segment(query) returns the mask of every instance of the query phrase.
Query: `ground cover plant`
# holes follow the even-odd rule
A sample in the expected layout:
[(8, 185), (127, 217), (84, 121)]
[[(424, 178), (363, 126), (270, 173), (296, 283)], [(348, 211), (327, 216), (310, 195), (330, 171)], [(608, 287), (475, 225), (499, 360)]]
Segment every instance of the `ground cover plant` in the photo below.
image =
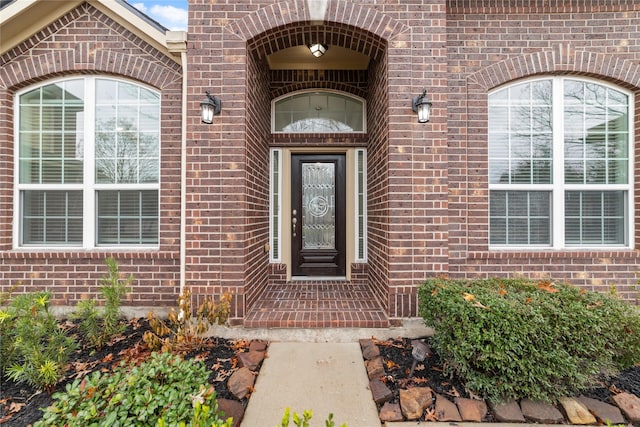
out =
[[(123, 362), (120, 366), (108, 373), (94, 372), (67, 385), (64, 392), (53, 394), (54, 403), (46, 410), (42, 419), (33, 427), (60, 426), (76, 427), (95, 426), (113, 427), (118, 426), (141, 426), (156, 427), (159, 418), (168, 426), (177, 426), (185, 420), (192, 418), (194, 403), (215, 408), (205, 427), (231, 425), (225, 422), (217, 412), (215, 392), (206, 385), (209, 375), (202, 361), (192, 359), (184, 360), (180, 356), (169, 353), (152, 353), (150, 358), (138, 365), (132, 367)], [(199, 412), (197, 418), (202, 418)]]
[[(219, 339), (207, 335), (214, 320), (216, 325), (225, 323), (228, 317), (230, 296), (224, 294), (218, 303), (208, 300), (200, 306), (192, 318), (189, 292), (179, 296), (180, 310), (167, 321), (170, 327), (158, 327), (167, 323), (152, 314), (146, 319), (123, 320), (120, 311), (120, 303), (134, 279), (122, 275), (114, 259), (106, 259), (107, 272), (100, 282), (103, 301), (90, 300), (79, 305), (69, 320), (56, 319), (49, 310), (51, 295), (46, 291), (12, 297), (8, 292), (0, 296), (0, 424), (23, 426), (35, 424), (39, 426), (180, 426), (189, 427), (232, 426), (231, 421), (224, 419), (218, 410), (217, 399), (239, 400), (226, 388), (226, 381), (238, 368), (237, 354), (248, 349), (249, 342)], [(240, 401), (245, 407), (248, 395)]]
[(572, 395), (593, 385), (603, 376), (616, 374), (640, 361), (640, 315), (637, 309), (623, 302), (615, 296), (581, 290), (573, 286), (547, 281), (534, 282), (522, 279), (496, 279), (469, 281), (430, 279), (419, 290), (420, 313), (428, 326), (434, 327), (433, 347), (445, 362), (445, 372), (461, 379), (469, 390), (482, 397), (494, 401), (525, 398), (553, 401), (560, 397)]

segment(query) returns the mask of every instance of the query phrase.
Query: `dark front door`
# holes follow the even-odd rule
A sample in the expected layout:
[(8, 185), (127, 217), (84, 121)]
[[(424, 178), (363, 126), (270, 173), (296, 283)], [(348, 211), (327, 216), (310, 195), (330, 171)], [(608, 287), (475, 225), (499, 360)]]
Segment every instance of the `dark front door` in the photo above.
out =
[(292, 210), (291, 214), (292, 234), (292, 276), (345, 276), (345, 154), (293, 154), (292, 159)]

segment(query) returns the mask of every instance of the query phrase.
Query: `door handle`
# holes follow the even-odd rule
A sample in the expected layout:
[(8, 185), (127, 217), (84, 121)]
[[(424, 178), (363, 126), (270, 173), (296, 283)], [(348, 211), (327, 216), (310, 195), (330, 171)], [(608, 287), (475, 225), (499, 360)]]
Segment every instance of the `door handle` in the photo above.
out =
[(297, 216), (297, 211), (294, 209), (292, 212), (292, 227), (293, 237), (296, 237), (296, 229), (297, 221), (296, 214)]

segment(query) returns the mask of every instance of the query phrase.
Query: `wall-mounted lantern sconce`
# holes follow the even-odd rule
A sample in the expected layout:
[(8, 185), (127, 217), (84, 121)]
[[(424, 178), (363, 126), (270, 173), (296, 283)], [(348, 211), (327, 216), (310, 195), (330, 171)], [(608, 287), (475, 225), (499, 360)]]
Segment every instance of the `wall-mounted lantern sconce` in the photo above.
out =
[(201, 119), (203, 123), (209, 124), (213, 123), (214, 115), (220, 114), (221, 110), (221, 103), (220, 99), (216, 97), (211, 95), (209, 91), (206, 91), (206, 98), (200, 103), (201, 113)]
[(418, 114), (418, 123), (425, 123), (429, 121), (431, 111), (432, 103), (427, 100), (426, 89), (425, 89), (422, 94), (414, 98), (413, 97), (412, 107), (413, 111)]
[(323, 44), (317, 43), (309, 46), (309, 48), (311, 52), (314, 57), (318, 58), (324, 55), (328, 49), (328, 46)]

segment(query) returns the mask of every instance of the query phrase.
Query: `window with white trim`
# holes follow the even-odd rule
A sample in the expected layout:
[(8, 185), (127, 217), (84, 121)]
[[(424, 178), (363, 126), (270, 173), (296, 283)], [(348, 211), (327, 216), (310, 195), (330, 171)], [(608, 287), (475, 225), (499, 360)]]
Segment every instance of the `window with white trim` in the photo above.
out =
[(100, 246), (158, 246), (159, 196), (160, 97), (158, 92), (128, 81), (91, 76), (53, 81), (19, 93), (16, 98), (17, 123), (16, 136), (18, 142), (15, 196), (16, 203), (15, 240), (18, 247), (75, 247), (90, 248)]
[(348, 93), (324, 90), (304, 90), (285, 95), (273, 101), (272, 110), (272, 132), (277, 133), (361, 133), (366, 131), (365, 114), (365, 100)]
[(270, 257), (270, 263), (281, 262), (281, 223), (282, 213), (281, 209), (282, 203), (282, 149), (271, 149), (270, 164), (270, 242), (271, 246)]
[(489, 143), (490, 243), (491, 247), (547, 247), (556, 249), (578, 247), (628, 247), (632, 245), (632, 181), (631, 152), (633, 134), (630, 125), (633, 104), (631, 94), (598, 81), (565, 77), (554, 77), (526, 81), (514, 84), (491, 93), (489, 97)]

